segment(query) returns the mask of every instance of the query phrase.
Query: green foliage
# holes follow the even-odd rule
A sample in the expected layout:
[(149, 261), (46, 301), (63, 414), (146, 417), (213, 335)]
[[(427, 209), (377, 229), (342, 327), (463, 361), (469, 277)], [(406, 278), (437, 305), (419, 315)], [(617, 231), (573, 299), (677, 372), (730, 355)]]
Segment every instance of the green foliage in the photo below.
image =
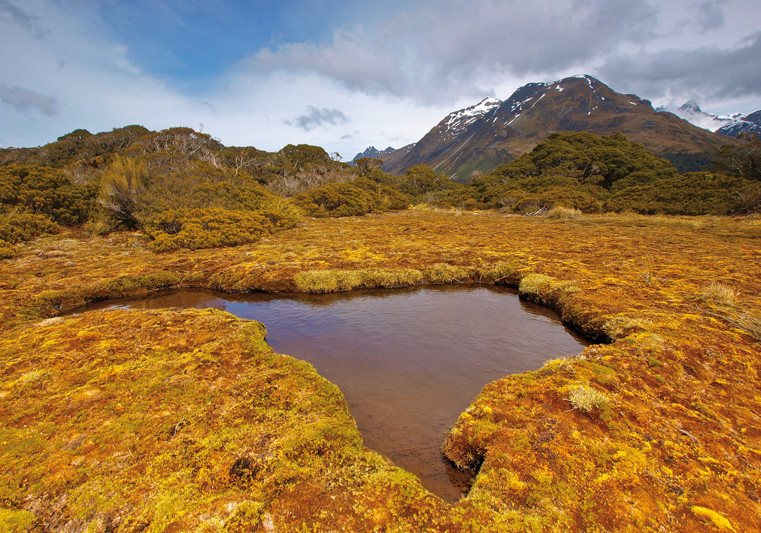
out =
[(6, 509), (0, 508), (0, 530), (6, 533), (23, 533), (31, 530), (37, 520), (34, 514), (24, 510)]
[(260, 213), (243, 211), (232, 211), (221, 208), (208, 208), (208, 209), (176, 210), (165, 211), (152, 218), (145, 228), (152, 240), (149, 247), (155, 251), (165, 251), (180, 248), (195, 249), (237, 245), (254, 242), (274, 230), (273, 224), (268, 217)]
[(7, 213), (21, 210), (31, 213), (45, 215), (57, 222), (65, 225), (78, 224), (86, 221), (93, 206), (94, 196), (93, 187), (75, 183), (61, 170), (47, 167), (14, 165), (0, 167), (0, 213)]
[(407, 169), (401, 179), (400, 190), (411, 197), (419, 197), (425, 193), (455, 189), (459, 186), (442, 174), (438, 174), (427, 165), (419, 164)]
[(364, 178), (360, 178), (351, 182), (326, 184), (311, 190), (296, 197), (294, 203), (304, 211), (308, 216), (317, 217), (332, 217), (355, 216), (373, 212), (382, 212), (407, 208), (409, 203), (406, 197), (393, 189)]
[(761, 138), (755, 134), (749, 133), (742, 133), (737, 137), (742, 143), (738, 146), (727, 144), (720, 149), (715, 164), (720, 170), (728, 171), (734, 175), (750, 180), (757, 181), (761, 180)]
[(599, 136), (589, 133), (561, 133), (552, 135), (532, 151), (509, 164), (496, 168), (492, 174), (478, 177), (462, 189), (453, 191), (440, 201), (441, 205), (473, 209), (498, 208), (517, 213), (530, 213), (555, 208), (575, 209), (586, 213), (603, 211), (697, 215), (752, 212), (758, 209), (761, 196), (743, 180), (706, 172), (693, 172), (682, 175), (666, 160), (658, 158), (639, 145), (629, 142), (623, 135)]
[(145, 189), (147, 178), (146, 166), (139, 160), (117, 156), (101, 177), (100, 188), (98, 195), (98, 202), (118, 223), (132, 229), (138, 225), (136, 211), (138, 207), (137, 200), (138, 195)]
[(44, 233), (51, 233), (58, 230), (58, 225), (45, 216), (22, 212), (18, 213), (0, 214), (0, 240), (10, 244), (28, 241), (37, 236)]
[(733, 199), (744, 184), (743, 180), (705, 172), (695, 172), (682, 175), (668, 176), (641, 184), (619, 189), (605, 202), (605, 211), (630, 211), (644, 214), (695, 215), (712, 214), (721, 215), (730, 213), (736, 203)]
[(0, 259), (10, 259), (16, 256), (17, 252), (16, 248), (5, 240), (0, 239)]

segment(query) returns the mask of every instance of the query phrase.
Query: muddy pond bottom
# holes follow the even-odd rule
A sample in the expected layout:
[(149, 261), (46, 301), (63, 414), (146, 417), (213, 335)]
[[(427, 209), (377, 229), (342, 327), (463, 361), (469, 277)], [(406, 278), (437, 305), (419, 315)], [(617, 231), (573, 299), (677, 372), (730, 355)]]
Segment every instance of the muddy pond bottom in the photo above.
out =
[(579, 354), (587, 344), (562, 325), (552, 311), (520, 300), (514, 291), (481, 286), (459, 287), (449, 286), (408, 290), (362, 291), (330, 295), (237, 295), (201, 290), (169, 291), (138, 300), (103, 302), (96, 307), (152, 308), (180, 307), (214, 308), (228, 311), (238, 317), (260, 321), (267, 327), (267, 341), (274, 350), (310, 362), (320, 374), (335, 383), (342, 390), (367, 446), (419, 477), (424, 486), (447, 501), (457, 501), (468, 489), (468, 481), (445, 461), (440, 449), (452, 425), (486, 384), (511, 374), (540, 368), (546, 360)]

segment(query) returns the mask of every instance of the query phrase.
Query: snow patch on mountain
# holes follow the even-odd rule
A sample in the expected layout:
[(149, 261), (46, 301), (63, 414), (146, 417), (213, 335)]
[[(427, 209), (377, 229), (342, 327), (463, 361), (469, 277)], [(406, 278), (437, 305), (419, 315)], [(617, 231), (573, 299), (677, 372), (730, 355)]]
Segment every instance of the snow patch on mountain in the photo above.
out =
[(460, 134), (469, 126), (492, 110), (500, 106), (502, 101), (493, 97), (487, 97), (477, 104), (469, 107), (449, 114), (444, 120), (444, 126), (446, 131), (454, 135)]

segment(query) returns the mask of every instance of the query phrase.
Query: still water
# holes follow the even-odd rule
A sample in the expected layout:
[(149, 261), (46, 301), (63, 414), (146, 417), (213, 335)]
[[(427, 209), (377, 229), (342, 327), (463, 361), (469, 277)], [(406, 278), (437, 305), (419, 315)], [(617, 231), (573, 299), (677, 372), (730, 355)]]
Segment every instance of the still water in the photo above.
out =
[(445, 462), (440, 451), (448, 431), (485, 384), (513, 373), (537, 369), (548, 359), (579, 354), (586, 343), (563, 326), (551, 311), (520, 300), (514, 291), (481, 286), (459, 287), (447, 286), (409, 290), (363, 291), (330, 295), (289, 295), (255, 294), (243, 295), (197, 290), (158, 293), (148, 298), (103, 302), (97, 307), (153, 308), (176, 307), (217, 308), (240, 317), (260, 321), (267, 327), (267, 341), (274, 350), (312, 363), (320, 374), (340, 386), (367, 446), (418, 476), (425, 487), (448, 501), (456, 501), (467, 487), (458, 482), (456, 473)]

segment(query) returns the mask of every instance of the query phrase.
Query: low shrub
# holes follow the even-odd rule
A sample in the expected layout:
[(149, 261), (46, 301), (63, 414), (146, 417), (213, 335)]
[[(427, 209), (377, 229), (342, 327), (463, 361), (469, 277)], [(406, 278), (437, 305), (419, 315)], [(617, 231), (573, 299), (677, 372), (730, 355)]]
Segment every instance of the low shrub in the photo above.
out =
[(45, 216), (23, 212), (18, 213), (0, 214), (0, 240), (10, 244), (28, 241), (35, 237), (44, 233), (52, 233), (59, 229), (58, 225)]
[(350, 182), (332, 183), (317, 187), (294, 198), (294, 204), (303, 210), (308, 216), (317, 217), (334, 217), (357, 216), (373, 212), (374, 213), (405, 209), (409, 206), (409, 200), (401, 193), (389, 187), (365, 178), (360, 178)]
[(57, 223), (64, 225), (80, 224), (87, 220), (95, 204), (95, 190), (93, 186), (74, 183), (62, 170), (49, 167), (14, 165), (0, 166), (0, 213), (4, 212), (8, 213), (23, 211), (40, 215), (45, 215)]
[(152, 218), (146, 227), (146, 232), (152, 239), (148, 247), (155, 251), (165, 251), (180, 248), (196, 249), (245, 244), (257, 241), (264, 235), (274, 232), (275, 227), (269, 218), (260, 212), (250, 211), (233, 211), (220, 208), (208, 208), (210, 209), (172, 210), (161, 213)]

